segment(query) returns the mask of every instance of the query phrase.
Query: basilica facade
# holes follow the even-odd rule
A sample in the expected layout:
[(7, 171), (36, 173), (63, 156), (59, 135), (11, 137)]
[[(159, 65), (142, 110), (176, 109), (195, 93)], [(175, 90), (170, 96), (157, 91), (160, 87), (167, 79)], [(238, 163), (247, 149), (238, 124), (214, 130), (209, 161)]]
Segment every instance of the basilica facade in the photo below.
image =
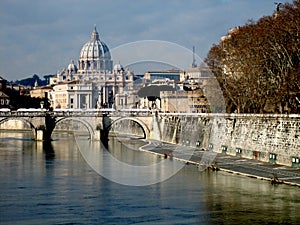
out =
[(90, 41), (84, 44), (80, 52), (79, 58), (77, 66), (73, 60), (72, 60), (66, 68), (58, 72), (56, 76), (50, 79), (50, 83), (53, 87), (52, 91), (49, 94), (50, 103), (53, 109), (62, 108), (77, 108), (81, 109), (100, 108), (115, 108), (119, 107), (124, 108), (134, 108), (136, 98), (133, 93), (133, 73), (127, 69), (124, 69), (120, 63), (113, 65), (113, 63), (108, 46), (101, 40), (95, 25), (93, 32), (92, 32)]

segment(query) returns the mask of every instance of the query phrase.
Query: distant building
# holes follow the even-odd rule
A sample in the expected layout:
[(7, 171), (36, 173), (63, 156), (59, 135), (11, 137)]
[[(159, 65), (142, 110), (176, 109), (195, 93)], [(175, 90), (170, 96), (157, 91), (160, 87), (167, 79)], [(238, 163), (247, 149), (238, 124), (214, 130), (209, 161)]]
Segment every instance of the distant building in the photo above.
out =
[(197, 90), (187, 91), (182, 90), (178, 91), (162, 91), (160, 96), (161, 100), (161, 111), (166, 112), (171, 112), (192, 113), (206, 113), (210, 111), (209, 106), (209, 104), (201, 89), (195, 89)]
[[(182, 83), (184, 90), (189, 91), (200, 90), (204, 93), (198, 95), (203, 96), (199, 103), (195, 102), (195, 99), (198, 99), (198, 97), (193, 98), (194, 105), (194, 109), (199, 112), (225, 112), (225, 102), (222, 91), (216, 78), (212, 72), (210, 71), (209, 67), (202, 63), (199, 67), (191, 68), (185, 71), (180, 74), (180, 80)], [(204, 98), (206, 99), (204, 102)]]
[(157, 97), (154, 101), (150, 100), (146, 97), (142, 98), (140, 98), (139, 101), (139, 107), (137, 108), (146, 109), (155, 109), (160, 110), (161, 108), (161, 100), (158, 98)]
[(184, 71), (181, 71), (180, 76), (180, 80), (181, 82), (188, 81), (197, 82), (201, 81), (201, 79), (210, 77), (214, 77), (214, 76), (210, 69), (204, 64), (202, 64), (198, 67), (192, 67)]
[(179, 91), (163, 91), (160, 93), (161, 103), (161, 111), (164, 112), (190, 112), (190, 110), (188, 106), (188, 93), (185, 91), (181, 90)]
[(0, 91), (0, 108), (9, 108), (10, 102), (10, 97), (2, 91)]
[(10, 97), (5, 93), (6, 89), (6, 85), (7, 81), (4, 78), (0, 77), (0, 108), (9, 108), (10, 104)]
[[(211, 79), (215, 79), (215, 78), (209, 68), (205, 64), (201, 64), (198, 68), (193, 56), (193, 62), (190, 68), (184, 71), (177, 70), (155, 71), (149, 71), (145, 73), (144, 78), (144, 84), (147, 85), (167, 85), (173, 86), (178, 91), (160, 91), (160, 98), (158, 98), (154, 104), (158, 109), (164, 112), (171, 112), (194, 113), (205, 113), (210, 112), (210, 108), (211, 106), (209, 100), (213, 99), (211, 98), (207, 99), (206, 94), (210, 94), (212, 92), (205, 87), (210, 86)], [(140, 100), (140, 107), (150, 107), (154, 105), (146, 98)]]
[(200, 88), (198, 88), (198, 89), (190, 91), (188, 91), (188, 100), (189, 98), (188, 106), (190, 110), (190, 112), (197, 113), (209, 113), (210, 111), (210, 104), (208, 101), (208, 100), (204, 94), (204, 91)]
[(181, 71), (179, 70), (164, 70), (160, 71), (150, 71), (146, 72), (143, 78), (146, 81), (161, 80), (170, 79), (168, 80), (180, 81), (180, 75)]
[[(178, 86), (177, 84), (180, 80), (180, 72), (182, 71), (173, 69), (171, 70), (164, 70), (152, 71), (148, 71), (144, 74), (143, 81), (144, 87), (146, 86), (150, 87), (151, 86), (164, 87), (168, 86), (170, 87), (177, 88)], [(159, 94), (155, 94), (158, 95), (156, 99), (150, 99), (147, 97), (140, 98), (138, 107), (143, 109), (148, 108), (161, 110), (162, 105), (161, 102)], [(151, 93), (149, 93), (150, 97)]]
[(82, 83), (76, 79), (75, 81), (71, 81), (62, 83), (55, 85), (50, 93), (50, 97), (49, 98), (51, 105), (54, 109), (60, 108), (64, 109), (69, 108), (77, 108), (84, 109), (95, 108), (97, 107), (98, 95), (99, 91), (95, 83)]
[(123, 109), (138, 108), (139, 104), (139, 96), (132, 92), (123, 91), (125, 92), (117, 94), (115, 96), (116, 110)]
[(39, 87), (35, 87), (35, 88), (30, 90), (30, 96), (33, 98), (48, 98), (49, 96), (49, 94), (52, 90), (53, 89), (52, 86), (43, 86)]
[[(51, 102), (53, 108), (66, 108), (70, 107), (77, 108), (88, 108), (117, 107), (117, 103), (124, 104), (126, 102), (121, 95), (126, 88), (127, 92), (127, 96), (132, 94), (131, 90), (133, 89), (133, 73), (126, 69), (124, 69), (120, 63), (113, 65), (109, 49), (105, 43), (100, 38), (95, 25), (91, 36), (91, 40), (83, 45), (80, 54), (77, 67), (73, 61), (73, 59), (66, 69), (58, 72), (56, 77), (50, 78), (50, 84), (55, 86), (51, 92)], [(116, 96), (118, 96), (119, 101), (116, 103)]]

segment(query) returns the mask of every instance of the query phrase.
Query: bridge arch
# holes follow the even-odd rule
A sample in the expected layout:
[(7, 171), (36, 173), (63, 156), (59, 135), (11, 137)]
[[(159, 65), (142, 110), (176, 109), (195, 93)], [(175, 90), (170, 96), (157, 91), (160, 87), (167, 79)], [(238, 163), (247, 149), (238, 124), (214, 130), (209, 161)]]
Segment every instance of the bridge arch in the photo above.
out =
[(63, 121), (75, 121), (80, 123), (83, 124), (84, 127), (88, 129), (90, 139), (94, 139), (93, 138), (95, 134), (95, 132), (91, 124), (86, 121), (85, 120), (74, 117), (64, 117), (57, 119), (55, 123), (55, 128), (57, 125), (57, 124), (62, 122)]
[(36, 128), (30, 121), (25, 119), (21, 117), (8, 117), (4, 118), (1, 118), (0, 120), (0, 124), (2, 124), (6, 122), (15, 120), (17, 121), (21, 121), (28, 125), (29, 125), (30, 129), (32, 130), (33, 136), (34, 138), (36, 135)]
[(106, 128), (107, 133), (111, 130), (112, 126), (117, 123), (123, 121), (132, 121), (136, 123), (140, 128), (141, 126), (142, 131), (144, 135), (145, 140), (146, 139), (150, 138), (150, 128), (141, 120), (137, 118), (131, 117), (122, 117), (111, 121), (110, 125)]

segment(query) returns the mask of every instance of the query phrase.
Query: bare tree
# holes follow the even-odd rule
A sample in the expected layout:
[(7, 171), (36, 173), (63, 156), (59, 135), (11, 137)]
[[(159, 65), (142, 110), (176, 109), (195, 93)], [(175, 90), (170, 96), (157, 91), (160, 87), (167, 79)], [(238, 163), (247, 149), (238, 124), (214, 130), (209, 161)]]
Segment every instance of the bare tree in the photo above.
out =
[(260, 113), (266, 112), (281, 113), (300, 113), (300, 74), (299, 70), (300, 66), (300, 0), (296, 0), (291, 4), (281, 4), (279, 9), (271, 16), (267, 16), (262, 18), (256, 22), (250, 21), (243, 26), (231, 30), (226, 37), (222, 38), (219, 44), (213, 45), (208, 54), (205, 61), (209, 66), (216, 76), (225, 97), (227, 106), (227, 112), (234, 112), (247, 113), (251, 112)]

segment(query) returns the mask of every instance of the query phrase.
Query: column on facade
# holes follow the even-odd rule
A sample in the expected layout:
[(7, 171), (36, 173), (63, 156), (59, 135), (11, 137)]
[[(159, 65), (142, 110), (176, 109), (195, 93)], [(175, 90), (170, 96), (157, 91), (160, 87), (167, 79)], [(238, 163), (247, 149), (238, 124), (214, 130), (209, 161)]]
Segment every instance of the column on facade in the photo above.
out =
[(80, 94), (76, 94), (76, 108), (80, 108), (81, 101), (80, 98)]
[(84, 94), (85, 103), (84, 107), (85, 109), (90, 108), (90, 94)]
[(108, 90), (106, 85), (104, 85), (103, 88), (103, 104), (107, 103), (108, 101)]
[(100, 62), (101, 61), (97, 60), (97, 69), (99, 72), (100, 68)]

